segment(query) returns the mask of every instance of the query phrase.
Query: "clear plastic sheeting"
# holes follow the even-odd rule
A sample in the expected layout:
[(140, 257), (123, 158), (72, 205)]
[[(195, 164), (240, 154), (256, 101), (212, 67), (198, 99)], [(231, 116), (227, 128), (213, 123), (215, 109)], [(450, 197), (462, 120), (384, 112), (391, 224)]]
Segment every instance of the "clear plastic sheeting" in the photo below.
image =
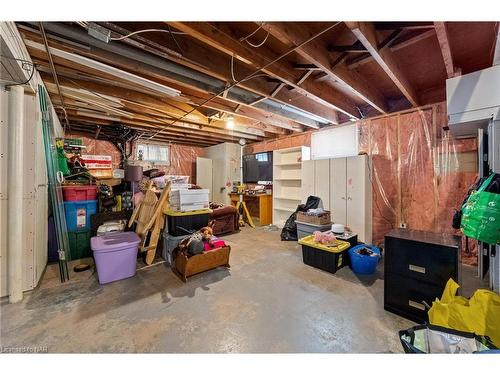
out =
[[(373, 221), (373, 243), (383, 244), (384, 236), (390, 229), (401, 226), (413, 229), (446, 233), (461, 233), (450, 226), (454, 210), (459, 207), (469, 187), (477, 177), (477, 139), (455, 139), (443, 128), (447, 123), (445, 102), (432, 106), (388, 117), (361, 121), (360, 126), (360, 151), (372, 155)], [(462, 258), (465, 263), (473, 264), (477, 263), (476, 245), (469, 239), (469, 253), (464, 253)]]
[[(442, 128), (447, 125), (446, 103), (443, 102), (409, 111), (382, 117), (358, 121), (359, 139), (359, 153), (365, 153), (372, 156), (372, 181), (373, 241), (376, 246), (383, 243), (385, 234), (392, 229), (402, 226), (413, 229), (435, 232), (460, 234), (460, 231), (452, 229), (451, 223), (454, 212), (460, 205), (468, 189), (477, 177), (477, 138), (463, 139), (456, 139)], [(248, 145), (244, 150), (245, 154), (266, 151), (301, 145), (309, 146), (311, 132), (290, 137)], [(462, 254), (462, 262), (474, 265), (477, 263), (477, 242), (469, 239), (468, 250)]]
[[(203, 156), (204, 148), (184, 145), (170, 144), (170, 165), (164, 165), (145, 162), (141, 162), (144, 170), (146, 170), (154, 168), (164, 172), (168, 175), (183, 175), (190, 176), (190, 182), (195, 182), (196, 170), (196, 157)], [(79, 138), (83, 139), (83, 143), (86, 147), (85, 154), (94, 155), (111, 155), (113, 163), (113, 168), (119, 168), (122, 155), (116, 146), (112, 143), (108, 141), (77, 134), (67, 134), (65, 138)], [(134, 144), (131, 151), (130, 160), (136, 160), (136, 148)]]

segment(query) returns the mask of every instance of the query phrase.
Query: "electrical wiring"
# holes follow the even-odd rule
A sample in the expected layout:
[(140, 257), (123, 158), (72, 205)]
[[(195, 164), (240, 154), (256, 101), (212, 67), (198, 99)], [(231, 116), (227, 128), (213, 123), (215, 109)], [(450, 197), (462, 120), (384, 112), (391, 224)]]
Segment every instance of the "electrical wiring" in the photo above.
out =
[(123, 40), (137, 34), (148, 32), (161, 32), (170, 33), (171, 35), (175, 34), (182, 35), (186, 35), (186, 33), (182, 32), (173, 31), (164, 29), (146, 29), (142, 30), (139, 30), (120, 37), (111, 37), (110, 40), (114, 41), (118, 41)]
[[(31, 66), (31, 72), (29, 77), (26, 81), (19, 83), (13, 84), (9, 84), (5, 85), (6, 89), (8, 87), (12, 87), (17, 86), (24, 85), (29, 83), (33, 77), (35, 72), (35, 65), (29, 61), (25, 60), (2, 55), (0, 55), (3, 59), (4, 58), (10, 59), (22, 62), (24, 64), (22, 65), (27, 64)], [(23, 69), (24, 70), (28, 71), (28, 69), (24, 69), (24, 66)]]
[(258, 75), (258, 73), (280, 60), (287, 56), (311, 41), (337, 26), (342, 21), (339, 21), (334, 24), (326, 28), (319, 32), (287, 51), (282, 54), (239, 81), (237, 81), (226, 87), (224, 89), (210, 97), (194, 107), (178, 119), (173, 121), (164, 128), (157, 131), (151, 136), (147, 139), (151, 139), (165, 130), (170, 126), (186, 117), (188, 115), (192, 113), (205, 105), (219, 96), (223, 94), (233, 87), (237, 86), (240, 82), (251, 79)]
[(249, 38), (259, 31), (264, 25), (264, 23), (262, 23), (258, 28), (251, 33), (244, 37), (240, 38), (240, 42), (247, 40)]
[(182, 57), (183, 53), (183, 52), (181, 48), (174, 35), (174, 32), (171, 30), (170, 25), (167, 24), (168, 30), (172, 38), (178, 49)]
[(258, 48), (264, 45), (268, 38), (270, 34), (268, 31), (267, 34), (263, 41), (262, 42), (258, 44), (254, 44), (249, 41), (250, 40), (246, 40), (245, 39), (246, 43), (255, 48)]
[[(231, 77), (233, 81), (233, 82), (237, 82), (237, 79), (235, 78), (234, 69), (234, 55), (231, 55), (231, 66), (230, 64), (231, 70)], [(254, 78), (261, 77), (269, 77), (269, 75), (267, 74), (260, 74), (250, 77), (243, 78), (240, 82), (244, 82)]]

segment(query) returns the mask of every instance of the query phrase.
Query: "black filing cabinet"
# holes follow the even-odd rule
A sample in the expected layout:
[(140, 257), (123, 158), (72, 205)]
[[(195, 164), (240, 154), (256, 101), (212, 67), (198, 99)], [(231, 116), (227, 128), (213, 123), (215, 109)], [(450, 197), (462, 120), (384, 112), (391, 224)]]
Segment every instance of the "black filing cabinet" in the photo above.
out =
[(384, 295), (384, 306), (385, 310), (395, 313), (406, 318), (420, 323), (428, 320), (427, 313), (424, 302), (430, 306), (435, 299), (440, 298), (449, 277), (460, 283), (459, 265), (460, 261), (460, 246), (461, 240), (459, 236), (405, 229), (394, 229), (385, 236), (385, 259), (384, 272), (385, 276)]

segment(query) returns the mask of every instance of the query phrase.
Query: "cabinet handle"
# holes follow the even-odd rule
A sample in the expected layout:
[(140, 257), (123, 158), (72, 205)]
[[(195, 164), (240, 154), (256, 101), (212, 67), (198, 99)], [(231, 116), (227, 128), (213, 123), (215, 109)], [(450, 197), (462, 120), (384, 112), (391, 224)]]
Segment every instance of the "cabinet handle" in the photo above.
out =
[(416, 308), (420, 310), (425, 311), (425, 305), (421, 303), (416, 302), (412, 300), (409, 300), (408, 303), (409, 306)]
[(346, 200), (346, 198), (345, 197), (341, 197), (342, 200)]
[(348, 200), (352, 200), (352, 198), (351, 197), (347, 197)]
[(411, 264), (409, 264), (409, 270), (412, 271), (424, 274), (426, 273), (426, 269), (427, 268), (418, 266)]

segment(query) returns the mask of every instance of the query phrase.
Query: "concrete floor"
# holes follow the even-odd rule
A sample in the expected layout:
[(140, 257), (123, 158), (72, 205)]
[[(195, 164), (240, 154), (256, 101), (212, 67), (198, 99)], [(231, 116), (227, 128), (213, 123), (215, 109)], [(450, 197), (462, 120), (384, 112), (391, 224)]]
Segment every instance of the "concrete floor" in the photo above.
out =
[(333, 275), (302, 264), (300, 247), (294, 242), (280, 242), (279, 233), (245, 227), (240, 233), (224, 237), (232, 247), (231, 269), (219, 269), (192, 277), (186, 284), (180, 281), (164, 263), (140, 270), (135, 277), (102, 286), (97, 281), (96, 275), (90, 271), (74, 274), (69, 282), (62, 284), (58, 280), (57, 267), (49, 266), (41, 284), (36, 290), (26, 293), (22, 303), (10, 304), (4, 299), (1, 304), (1, 320), (0, 345), (5, 347), (32, 346), (46, 347), (49, 353), (66, 352), (88, 353), (133, 352), (194, 353), (220, 352), (227, 353), (238, 352), (251, 353), (282, 352), (402, 352), (397, 334), (398, 330), (410, 327), (413, 323), (383, 310), (383, 287), (382, 270), (373, 276), (360, 279), (347, 267)]

